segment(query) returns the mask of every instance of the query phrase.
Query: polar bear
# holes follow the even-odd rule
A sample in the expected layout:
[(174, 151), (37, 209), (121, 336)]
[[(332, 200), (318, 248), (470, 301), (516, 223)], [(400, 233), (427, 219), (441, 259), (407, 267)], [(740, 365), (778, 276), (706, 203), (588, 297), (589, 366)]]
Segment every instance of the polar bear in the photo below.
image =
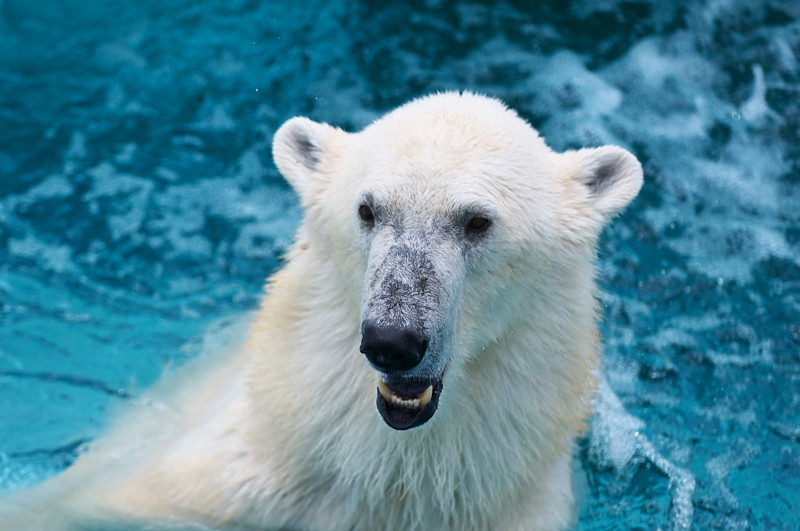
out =
[(271, 278), (241, 350), (166, 386), (160, 403), (172, 403), (170, 415), (144, 406), (128, 413), (114, 430), (59, 478), (10, 498), (24, 511), (25, 529), (94, 529), (111, 523), (162, 529), (429, 530), (543, 530), (568, 528), (575, 516), (570, 464), (573, 442), (590, 414), (598, 367), (597, 307), (594, 264), (598, 237), (604, 225), (636, 196), (643, 180), (641, 165), (628, 151), (612, 146), (555, 153), (529, 124), (498, 100), (471, 93), (441, 93), (408, 102), (355, 134), (301, 117), (289, 120), (275, 133), (273, 151), (277, 166), (299, 196), (305, 214), (285, 266)]

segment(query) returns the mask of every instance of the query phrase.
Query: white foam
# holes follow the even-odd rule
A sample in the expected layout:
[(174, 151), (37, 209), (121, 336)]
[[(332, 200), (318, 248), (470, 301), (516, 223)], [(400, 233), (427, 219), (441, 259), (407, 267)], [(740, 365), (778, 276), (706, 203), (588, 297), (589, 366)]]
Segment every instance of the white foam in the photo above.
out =
[(769, 107), (766, 101), (766, 87), (763, 69), (758, 63), (752, 67), (754, 81), (753, 92), (748, 100), (743, 103), (740, 107), (740, 111), (744, 119), (755, 123), (759, 123), (769, 117), (782, 121), (782, 118), (772, 111)]
[(30, 205), (44, 200), (64, 198), (68, 197), (74, 193), (74, 185), (64, 176), (59, 174), (49, 176), (32, 188), (26, 193), (18, 198), (15, 204), (21, 204)]
[(534, 113), (550, 116), (548, 120), (541, 128), (546, 137), (550, 135), (550, 131), (573, 131), (573, 136), (579, 137), (581, 142), (591, 145), (615, 142), (615, 138), (603, 123), (605, 118), (615, 113), (622, 101), (622, 94), (620, 89), (585, 67), (583, 58), (570, 51), (562, 50), (545, 60), (543, 64), (525, 84), (526, 88), (536, 96), (532, 106)]
[[(674, 226), (691, 227), (691, 233), (677, 238), (665, 238), (662, 243), (686, 257), (690, 268), (713, 278), (732, 278), (744, 282), (751, 279), (753, 264), (774, 256), (797, 261), (800, 255), (785, 239), (785, 217), (797, 215), (796, 197), (788, 197), (776, 178), (789, 170), (784, 154), (787, 146), (768, 135), (754, 135), (751, 128), (780, 120), (767, 104), (765, 73), (759, 65), (753, 66), (754, 81), (751, 96), (740, 106), (720, 98), (714, 89), (718, 68), (698, 54), (692, 33), (678, 31), (668, 42), (660, 37), (650, 37), (639, 42), (624, 56), (598, 74), (624, 89), (624, 100), (610, 120), (626, 132), (627, 137), (645, 139), (653, 165), (659, 169), (659, 184), (661, 195), (671, 201), (674, 208), (652, 208), (644, 211), (645, 218), (659, 234)], [(722, 131), (717, 153), (713, 155), (708, 152), (712, 128)], [(695, 207), (702, 208), (699, 214), (687, 218), (686, 211)]]
[(659, 452), (642, 431), (645, 425), (640, 419), (630, 414), (624, 407), (605, 379), (601, 379), (596, 406), (596, 412), (590, 434), (590, 457), (600, 466), (606, 468), (611, 467), (618, 476), (629, 476), (631, 467), (638, 467), (642, 461), (647, 461), (669, 478), (670, 497), (671, 501), (669, 518), (672, 529), (691, 529), (694, 514), (693, 497), (696, 486), (696, 479), (690, 471), (677, 465)]
[(592, 448), (596, 453), (594, 455), (601, 466), (614, 468), (619, 471), (624, 469), (632, 460), (638, 449), (638, 439), (644, 424), (641, 420), (631, 415), (627, 412), (616, 394), (611, 389), (606, 380), (602, 379), (598, 394), (596, 407), (597, 415), (592, 426), (591, 440)]
[[(118, 172), (111, 163), (105, 162), (93, 168), (89, 172), (93, 179), (93, 189), (83, 197), (89, 203), (91, 208), (98, 213), (104, 212), (109, 230), (114, 241), (135, 235), (141, 228), (146, 215), (146, 210), (154, 185), (150, 180), (143, 178)], [(100, 200), (106, 200), (101, 208)]]
[(21, 238), (10, 238), (8, 242), (8, 248), (11, 255), (17, 257), (29, 259), (34, 261), (41, 267), (46, 270), (60, 273), (74, 269), (74, 265), (72, 261), (72, 249), (67, 245), (58, 245), (45, 243), (33, 235), (29, 234)]
[(71, 136), (69, 144), (64, 157), (63, 172), (68, 175), (76, 172), (80, 168), (82, 161), (87, 157), (87, 141), (86, 134), (81, 131), (74, 131)]

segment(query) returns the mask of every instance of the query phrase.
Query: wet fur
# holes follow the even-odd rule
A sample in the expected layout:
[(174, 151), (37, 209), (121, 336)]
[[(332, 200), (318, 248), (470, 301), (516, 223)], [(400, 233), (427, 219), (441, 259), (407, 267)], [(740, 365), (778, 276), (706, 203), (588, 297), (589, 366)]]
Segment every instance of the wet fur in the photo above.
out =
[[(290, 121), (275, 136), (277, 166), (299, 193), (306, 214), (286, 266), (271, 279), (242, 351), (165, 387), (158, 401), (170, 409), (137, 408), (61, 477), (7, 499), (3, 521), (21, 523), (19, 529), (75, 529), (87, 522), (146, 523), (171, 529), (195, 524), (227, 529), (369, 530), (374, 529), (530, 530), (566, 528), (574, 519), (574, 502), (569, 465), (573, 441), (590, 413), (598, 361), (594, 274), (595, 244), (603, 225), (635, 196), (641, 183), (641, 168), (631, 155), (616, 147), (556, 154), (549, 149), (530, 126), (495, 100), (470, 94), (447, 93), (413, 101), (356, 135), (301, 118)], [(439, 412), (424, 426), (401, 432), (387, 427), (375, 410), (376, 373), (358, 351), (363, 314), (381, 315), (381, 305), (400, 297), (397, 318), (428, 327), (433, 355), (422, 370), (446, 369)], [(368, 192), (403, 218), (404, 228), (375, 248), (354, 214)], [(435, 226), (453, 227), (476, 202), (494, 207), (496, 219), (492, 239), (476, 244)], [(405, 289), (420, 295), (404, 307)]]

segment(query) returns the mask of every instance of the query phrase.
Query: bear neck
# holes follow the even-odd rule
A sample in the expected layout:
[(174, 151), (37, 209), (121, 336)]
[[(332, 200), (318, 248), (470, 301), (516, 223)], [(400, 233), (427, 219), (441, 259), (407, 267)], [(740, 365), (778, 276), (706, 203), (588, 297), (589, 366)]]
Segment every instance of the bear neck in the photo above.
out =
[[(596, 333), (591, 292), (588, 313), (584, 302), (574, 303), (575, 315), (560, 315), (556, 321), (546, 316), (537, 321), (521, 317), (512, 327), (466, 363), (453, 364), (446, 375), (439, 410), (427, 424), (407, 431), (394, 431), (382, 421), (375, 407), (377, 375), (359, 352), (359, 304), (352, 296), (352, 287), (332, 268), (320, 268), (320, 257), (307, 250), (292, 259), (278, 275), (254, 328), (252, 341), (264, 343), (253, 360), (251, 404), (265, 442), (262, 459), (273, 490), (281, 491), (282, 509), (263, 499), (260, 506), (286, 512), (286, 525), (313, 528), (317, 511), (352, 511), (353, 528), (431, 528), (433, 522), (415, 522), (418, 514), (437, 515), (442, 526), (450, 528), (489, 528), (522, 492), (534, 492), (556, 463), (569, 458), (573, 438), (581, 431), (588, 412), (596, 365)], [(315, 500), (291, 495), (315, 492)], [(577, 322), (565, 330), (564, 320)], [(274, 400), (277, 395), (291, 400)]]

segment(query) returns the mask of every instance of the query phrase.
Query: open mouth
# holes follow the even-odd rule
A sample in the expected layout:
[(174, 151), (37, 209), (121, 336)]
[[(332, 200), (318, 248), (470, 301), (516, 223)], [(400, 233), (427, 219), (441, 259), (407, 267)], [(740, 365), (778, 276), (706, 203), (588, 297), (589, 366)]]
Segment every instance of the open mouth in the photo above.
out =
[(428, 421), (437, 410), (439, 398), (442, 388), (442, 380), (418, 380), (396, 379), (385, 376), (378, 381), (377, 404), (377, 409), (386, 423), (391, 427), (397, 430), (404, 430), (419, 426)]

